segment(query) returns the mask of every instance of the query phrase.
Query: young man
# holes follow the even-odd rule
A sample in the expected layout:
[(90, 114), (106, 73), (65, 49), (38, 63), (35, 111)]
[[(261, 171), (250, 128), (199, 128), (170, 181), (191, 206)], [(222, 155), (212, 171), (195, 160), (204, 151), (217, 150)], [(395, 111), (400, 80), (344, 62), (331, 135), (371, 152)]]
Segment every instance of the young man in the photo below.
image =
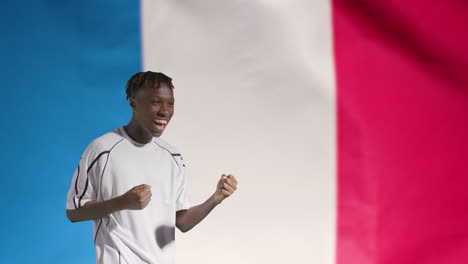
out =
[(73, 222), (89, 220), (94, 220), (94, 235), (97, 263), (109, 264), (126, 263), (131, 264), (144, 263), (159, 264), (174, 263), (174, 238), (175, 226), (183, 232), (187, 232), (207, 216), (213, 208), (235, 192), (237, 188), (237, 179), (232, 175), (222, 175), (213, 194), (202, 204), (191, 207), (188, 201), (186, 187), (185, 167), (180, 153), (171, 145), (159, 138), (174, 114), (174, 101), (172, 79), (163, 74), (148, 71), (135, 74), (128, 82), (126, 92), (133, 111), (132, 119), (127, 126), (123, 126), (92, 141), (84, 152), (72, 180), (67, 199), (66, 210), (68, 219)]

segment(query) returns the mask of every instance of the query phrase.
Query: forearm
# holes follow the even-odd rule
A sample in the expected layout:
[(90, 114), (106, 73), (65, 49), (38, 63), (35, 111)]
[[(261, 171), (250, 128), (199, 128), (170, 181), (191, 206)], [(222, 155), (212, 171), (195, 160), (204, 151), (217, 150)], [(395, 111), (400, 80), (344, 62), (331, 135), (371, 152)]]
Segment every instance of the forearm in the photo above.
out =
[(79, 208), (71, 210), (67, 210), (66, 214), (68, 219), (72, 222), (77, 222), (82, 221), (91, 220), (107, 216), (117, 211), (123, 210), (121, 200), (120, 202), (121, 196), (109, 200), (103, 201), (89, 201), (83, 206)]
[(183, 232), (187, 232), (203, 220), (221, 201), (214, 195), (213, 195), (203, 203), (198, 205), (182, 211), (178, 211), (176, 215), (176, 227)]
[(126, 210), (140, 210), (145, 208), (151, 200), (152, 195), (150, 190), (151, 186), (145, 184), (141, 184), (132, 188), (123, 195), (104, 201), (89, 201), (82, 207), (72, 210), (67, 210), (66, 214), (69, 220), (73, 222), (91, 220), (107, 216), (117, 211)]

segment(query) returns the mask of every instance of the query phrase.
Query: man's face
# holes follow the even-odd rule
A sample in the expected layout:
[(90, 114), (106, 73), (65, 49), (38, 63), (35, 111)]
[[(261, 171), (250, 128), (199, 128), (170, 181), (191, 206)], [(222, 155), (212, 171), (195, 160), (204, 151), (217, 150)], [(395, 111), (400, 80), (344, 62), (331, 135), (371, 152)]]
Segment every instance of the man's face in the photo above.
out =
[(158, 88), (146, 86), (136, 92), (135, 96), (130, 99), (131, 104), (134, 112), (134, 118), (138, 123), (146, 132), (154, 137), (160, 137), (172, 117), (174, 113), (174, 102), (175, 102), (172, 89), (166, 84), (161, 84)]

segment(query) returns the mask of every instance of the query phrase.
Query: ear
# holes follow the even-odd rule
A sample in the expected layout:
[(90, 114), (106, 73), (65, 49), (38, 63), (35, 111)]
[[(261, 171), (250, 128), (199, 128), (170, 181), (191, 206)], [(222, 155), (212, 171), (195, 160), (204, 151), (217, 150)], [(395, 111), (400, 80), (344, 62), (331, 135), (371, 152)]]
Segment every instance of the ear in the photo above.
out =
[(129, 102), (132, 109), (135, 110), (136, 104), (135, 97), (133, 96), (129, 98)]

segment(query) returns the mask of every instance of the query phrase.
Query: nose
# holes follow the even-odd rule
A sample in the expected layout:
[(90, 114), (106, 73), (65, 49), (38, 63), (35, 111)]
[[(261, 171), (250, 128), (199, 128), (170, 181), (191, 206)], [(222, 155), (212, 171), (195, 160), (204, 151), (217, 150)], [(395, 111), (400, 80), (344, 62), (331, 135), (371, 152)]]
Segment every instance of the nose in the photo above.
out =
[(163, 103), (161, 106), (161, 107), (158, 113), (159, 115), (168, 116), (169, 114), (169, 109), (167, 105), (168, 104)]

